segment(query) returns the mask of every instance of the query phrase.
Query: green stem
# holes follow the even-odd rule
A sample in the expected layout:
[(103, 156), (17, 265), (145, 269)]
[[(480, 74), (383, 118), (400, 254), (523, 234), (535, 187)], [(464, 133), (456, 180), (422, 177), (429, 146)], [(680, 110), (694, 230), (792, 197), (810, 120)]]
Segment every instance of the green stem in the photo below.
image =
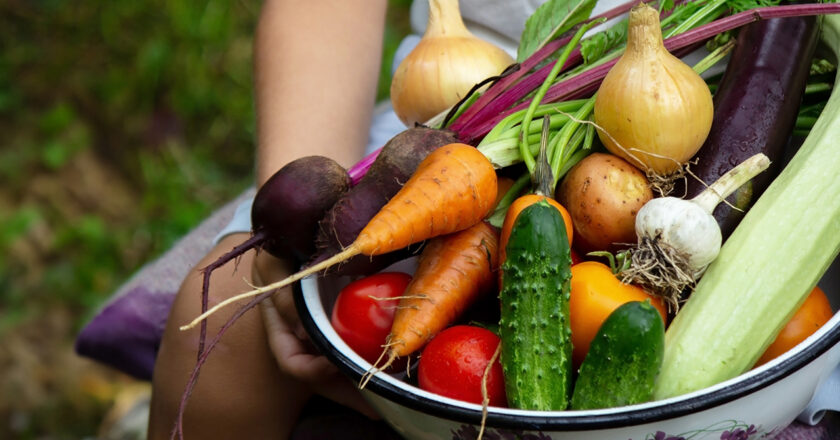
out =
[(769, 159), (763, 154), (759, 153), (747, 159), (727, 172), (701, 193), (692, 199), (691, 201), (704, 209), (707, 213), (711, 214), (719, 203), (726, 198), (733, 192), (768, 167), (770, 163)]
[(812, 94), (831, 91), (832, 87), (831, 83), (822, 82), (818, 83), (813, 83), (806, 85), (805, 94)]
[(526, 172), (516, 180), (511, 187), (499, 201), (494, 211), (487, 219), (490, 224), (497, 227), (501, 227), (504, 221), (505, 216), (508, 209), (515, 199), (526, 190), (531, 181), (530, 173)]
[(562, 163), (563, 162), (567, 161), (570, 156), (579, 149), (579, 148), (583, 143), (587, 135), (588, 128), (593, 126), (589, 124), (585, 124), (580, 126), (575, 130), (573, 135), (569, 141), (566, 150), (560, 159)]
[(564, 158), (569, 156), (572, 151), (574, 151), (574, 147), (570, 144), (570, 140), (580, 126), (585, 122), (582, 121), (587, 121), (594, 107), (595, 99), (594, 94), (573, 116), (567, 124), (563, 128), (557, 138), (557, 145), (552, 147), (551, 165), (554, 176), (554, 185), (556, 185), (560, 177), (559, 171), (565, 161)]
[(520, 148), (523, 159), (529, 172), (533, 173), (535, 165), (535, 161), (529, 150), (527, 142), (528, 133), (530, 126), (530, 122), (533, 118), (536, 110), (546, 93), (568, 58), (573, 48), (577, 46), (584, 33), (594, 26), (603, 22), (605, 20), (596, 20), (581, 26), (567, 45), (561, 55), (555, 63), (551, 71), (534, 96), (531, 101), (521, 125), (520, 144)]
[(735, 48), (735, 40), (729, 40), (728, 42), (717, 48), (693, 66), (693, 69), (696, 73), (701, 74), (721, 61)]
[(590, 138), (587, 145), (587, 142), (585, 142), (583, 147), (569, 156), (569, 157), (563, 164), (560, 168), (558, 173), (561, 177), (565, 175), (570, 169), (584, 158), (589, 155), (592, 143), (591, 144), (592, 139)]
[(664, 39), (686, 31), (703, 24), (711, 19), (721, 15), (726, 5), (726, 0), (713, 0), (708, 3), (690, 17), (666, 32), (663, 36)]
[[(521, 162), (520, 141), (515, 138), (503, 138), (487, 143), (483, 143), (477, 148), (493, 165), (497, 169), (501, 169)], [(538, 134), (529, 135), (528, 141), (529, 149), (532, 156), (537, 155), (539, 148), (539, 143), (541, 136)]]
[[(507, 116), (495, 126), (491, 130), (482, 140), (479, 144), (479, 146), (486, 142), (493, 142), (501, 138), (506, 138), (512, 133), (514, 138), (518, 136), (520, 130), (518, 127), (522, 122), (527, 110), (521, 110)], [(540, 118), (548, 113), (553, 118), (558, 116), (565, 117), (560, 115), (553, 115), (557, 113), (567, 113), (576, 111), (585, 101), (585, 99), (578, 99), (554, 103), (544, 104), (539, 106), (534, 113), (533, 118)], [(554, 118), (551, 122), (554, 123)]]
[[(569, 118), (568, 113), (562, 112), (564, 113), (556, 113), (550, 116), (550, 127), (552, 130), (557, 129), (565, 125)], [(506, 130), (503, 132), (497, 135), (495, 140), (508, 139), (515, 139), (519, 136), (520, 130), (519, 125)], [(532, 120), (528, 131), (532, 132), (536, 129), (540, 129), (542, 125), (542, 118), (547, 115), (539, 115), (539, 119)], [(529, 140), (532, 135), (529, 135)]]
[(816, 123), (817, 117), (807, 116), (798, 116), (795, 123), (795, 129), (802, 130), (810, 130), (814, 125)]

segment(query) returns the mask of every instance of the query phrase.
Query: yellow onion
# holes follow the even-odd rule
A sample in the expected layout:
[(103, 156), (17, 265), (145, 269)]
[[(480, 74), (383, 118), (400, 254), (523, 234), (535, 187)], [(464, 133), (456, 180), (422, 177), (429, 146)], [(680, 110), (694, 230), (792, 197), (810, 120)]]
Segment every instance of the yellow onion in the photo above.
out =
[(413, 126), (416, 122), (423, 123), (454, 105), (478, 82), (500, 73), (514, 61), (504, 50), (473, 35), (464, 25), (459, 9), (458, 0), (429, 0), (429, 17), (426, 30), (418, 44), (399, 65), (392, 79), (390, 93), (392, 104), (397, 115), (406, 126)]
[(713, 116), (712, 95), (705, 81), (689, 66), (668, 52), (663, 44), (658, 11), (645, 4), (639, 4), (630, 11), (626, 51), (605, 77), (598, 91), (594, 107), (594, 121), (599, 127), (599, 137), (608, 150), (645, 171), (660, 175), (667, 175), (676, 171), (700, 149), (709, 133)]

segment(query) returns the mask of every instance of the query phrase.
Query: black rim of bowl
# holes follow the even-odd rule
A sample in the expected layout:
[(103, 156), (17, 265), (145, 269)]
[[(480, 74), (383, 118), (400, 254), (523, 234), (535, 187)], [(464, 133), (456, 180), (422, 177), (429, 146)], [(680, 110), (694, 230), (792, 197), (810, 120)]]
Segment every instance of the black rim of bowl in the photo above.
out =
[[(737, 399), (784, 379), (823, 354), (840, 341), (840, 323), (810, 346), (766, 370), (716, 391), (677, 401), (664, 406), (655, 406), (597, 415), (570, 414), (565, 417), (512, 414), (489, 412), (486, 420), (487, 426), (510, 429), (541, 430), (588, 430), (614, 428), (637, 425), (669, 419), (708, 409)], [(410, 393), (374, 375), (364, 388), (397, 404), (425, 413), (461, 423), (476, 424), (481, 423), (481, 411), (462, 407)], [(295, 304), (303, 326), (318, 350), (356, 382), (367, 372), (344, 354), (335, 349), (318, 327), (306, 306), (301, 283), (294, 283), (294, 296)]]

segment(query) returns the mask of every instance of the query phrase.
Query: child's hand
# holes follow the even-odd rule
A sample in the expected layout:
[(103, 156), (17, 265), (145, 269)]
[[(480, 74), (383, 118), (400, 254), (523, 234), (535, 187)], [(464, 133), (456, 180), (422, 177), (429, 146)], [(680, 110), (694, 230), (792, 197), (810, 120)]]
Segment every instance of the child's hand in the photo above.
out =
[[(315, 392), (340, 404), (350, 407), (371, 418), (379, 417), (362, 397), (356, 385), (340, 373), (337, 368), (324, 356), (319, 354), (310, 342), (301, 324), (294, 305), (291, 286), (277, 292), (270, 298), (262, 302), (260, 306), (269, 341), (270, 348), (281, 370), (286, 374), (306, 384)], [(253, 270), (253, 278), (257, 284), (262, 285), (284, 278), (293, 272), (293, 267), (290, 262), (273, 257), (262, 251), (255, 259)]]

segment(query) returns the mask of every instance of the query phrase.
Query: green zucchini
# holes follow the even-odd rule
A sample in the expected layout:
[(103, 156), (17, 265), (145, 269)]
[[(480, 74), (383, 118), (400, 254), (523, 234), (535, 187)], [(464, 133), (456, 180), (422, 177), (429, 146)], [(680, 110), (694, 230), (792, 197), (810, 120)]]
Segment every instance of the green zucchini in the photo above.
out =
[[(790, 162), (756, 202), (723, 246), (717, 259), (711, 264), (682, 309), (666, 331), (666, 344), (662, 370), (653, 395), (657, 399), (672, 397), (707, 387), (732, 378), (750, 369), (825, 272), (840, 250), (840, 149), (836, 146), (840, 135), (840, 90), (835, 87), (823, 111), (804, 143)], [(840, 58), (840, 14), (823, 15), (822, 40)]]
[(570, 249), (563, 219), (559, 211), (543, 200), (523, 209), (515, 221), (506, 249), (506, 259), (502, 265), (502, 273), (500, 335), (502, 342), (501, 357), (509, 406), (516, 408), (538, 410), (563, 410), (567, 408), (571, 389), (572, 367), (571, 360), (572, 350), (569, 320), (570, 268), (571, 262)]
[(571, 409), (589, 409), (608, 408), (646, 402), (652, 399), (655, 381), (661, 366), (664, 347), (664, 324), (659, 313), (649, 302), (632, 301), (621, 305), (612, 312), (600, 327), (580, 368), (574, 387)]

